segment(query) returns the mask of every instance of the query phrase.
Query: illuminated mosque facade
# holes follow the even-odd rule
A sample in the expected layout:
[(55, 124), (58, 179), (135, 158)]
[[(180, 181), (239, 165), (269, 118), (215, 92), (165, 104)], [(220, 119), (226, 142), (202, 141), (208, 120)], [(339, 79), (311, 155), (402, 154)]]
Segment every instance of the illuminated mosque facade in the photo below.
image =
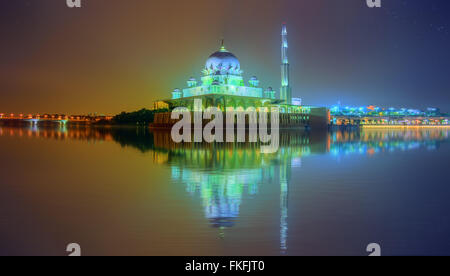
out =
[[(157, 103), (157, 106), (168, 106), (170, 110), (177, 107), (185, 107), (192, 111), (200, 111), (195, 109), (194, 100), (198, 99), (202, 100), (202, 105), (201, 109), (204, 110), (209, 107), (216, 107), (223, 111), (244, 111), (251, 107), (255, 108), (258, 112), (263, 110), (270, 112), (273, 108), (277, 108), (280, 113), (280, 125), (291, 126), (307, 126), (312, 124), (316, 121), (321, 121), (323, 127), (327, 125), (327, 110), (324, 108), (317, 108), (301, 105), (301, 99), (292, 99), (292, 89), (290, 83), (290, 67), (288, 57), (288, 48), (287, 29), (285, 24), (283, 24), (281, 38), (281, 78), (280, 97), (278, 98), (275, 90), (271, 87), (264, 89), (260, 86), (260, 80), (255, 76), (251, 77), (246, 83), (244, 79), (240, 63), (237, 57), (226, 49), (222, 40), (222, 45), (220, 49), (209, 56), (205, 64), (200, 81), (192, 76), (187, 82), (187, 87), (183, 89), (175, 89), (172, 93), (171, 99), (161, 101)], [(169, 123), (170, 119), (168, 114), (161, 114), (156, 116), (155, 121), (156, 125), (160, 124)]]
[(204, 108), (215, 106), (223, 111), (233, 109), (245, 108), (252, 106), (256, 108), (267, 107), (273, 104), (282, 102), (275, 97), (276, 92), (271, 88), (264, 90), (260, 87), (258, 78), (254, 76), (250, 78), (246, 86), (243, 76), (240, 63), (236, 56), (227, 50), (222, 43), (220, 50), (212, 54), (208, 59), (202, 72), (201, 84), (199, 84), (195, 78), (190, 78), (187, 82), (188, 87), (182, 90), (176, 88), (172, 93), (172, 98), (168, 103), (174, 106), (183, 106), (193, 108), (193, 99), (202, 99)]

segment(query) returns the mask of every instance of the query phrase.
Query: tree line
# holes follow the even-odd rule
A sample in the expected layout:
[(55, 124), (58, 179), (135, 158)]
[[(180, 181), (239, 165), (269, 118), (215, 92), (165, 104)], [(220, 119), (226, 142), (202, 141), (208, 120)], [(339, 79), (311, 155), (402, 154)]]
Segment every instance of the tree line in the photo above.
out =
[(143, 109), (137, 111), (131, 112), (123, 112), (115, 116), (114, 115), (113, 121), (115, 124), (130, 125), (147, 125), (151, 123), (153, 123), (155, 114), (158, 113), (164, 112), (168, 112), (170, 110), (165, 109), (151, 110), (143, 108)]

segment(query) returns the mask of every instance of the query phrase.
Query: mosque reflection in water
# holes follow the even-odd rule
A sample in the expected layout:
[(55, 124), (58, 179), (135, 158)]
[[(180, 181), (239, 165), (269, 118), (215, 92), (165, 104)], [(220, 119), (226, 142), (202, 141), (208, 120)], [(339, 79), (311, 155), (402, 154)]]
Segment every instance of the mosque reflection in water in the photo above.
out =
[(0, 136), (25, 136), (38, 138), (59, 140), (72, 139), (94, 142), (99, 141), (115, 141), (123, 147), (135, 148), (144, 153), (151, 153), (154, 164), (170, 166), (172, 182), (183, 184), (188, 194), (195, 196), (200, 196), (205, 218), (209, 221), (211, 226), (219, 229), (219, 235), (223, 237), (225, 229), (234, 226), (240, 215), (240, 206), (245, 195), (256, 196), (265, 183), (279, 183), (280, 199), (280, 248), (282, 253), (288, 249), (288, 227), (289, 187), (291, 183), (291, 170), (302, 165), (303, 158), (313, 155), (328, 154), (336, 157), (353, 154), (370, 155), (423, 148), (430, 150), (437, 149), (441, 143), (447, 142), (450, 129), (443, 128), (415, 129), (369, 129), (350, 131), (341, 131), (317, 133), (299, 132), (280, 132), (280, 150), (273, 154), (260, 154), (260, 144), (252, 143), (221, 143), (217, 144), (195, 143), (176, 144), (171, 141), (170, 132), (152, 132), (145, 128), (61, 128), (57, 129), (35, 128), (13, 128), (0, 126)]
[[(154, 133), (155, 149), (154, 155), (157, 162), (170, 165), (172, 170), (172, 180), (178, 183), (182, 183), (186, 186), (187, 192), (193, 196), (198, 192), (202, 200), (205, 216), (213, 227), (219, 228), (222, 237), (224, 228), (232, 227), (239, 216), (241, 203), (244, 193), (250, 196), (257, 195), (261, 186), (265, 183), (280, 183), (280, 241), (282, 250), (286, 250), (288, 229), (287, 221), (288, 213), (288, 198), (291, 167), (301, 165), (301, 157), (311, 154), (310, 136), (291, 133), (282, 133), (280, 139), (281, 146), (277, 154), (260, 154), (260, 145), (251, 143), (241, 144), (230, 143), (226, 144), (173, 144), (166, 133)], [(316, 144), (316, 150), (326, 152), (326, 142)]]
[(282, 132), (280, 138), (280, 150), (274, 154), (260, 154), (258, 144), (173, 144), (167, 133), (154, 133), (154, 140), (155, 146), (154, 159), (157, 163), (169, 165), (172, 169), (172, 180), (185, 185), (188, 193), (193, 196), (198, 192), (202, 200), (205, 216), (213, 226), (222, 229), (233, 226), (235, 221), (239, 216), (239, 210), (244, 193), (251, 196), (257, 194), (261, 186), (265, 183), (280, 183), (280, 248), (282, 252), (287, 251), (289, 186), (291, 182), (291, 171), (293, 167), (300, 167), (302, 163), (302, 158), (317, 154), (329, 154), (337, 156), (352, 154), (362, 154), (371, 155), (383, 152), (401, 151), (423, 147), (430, 149), (436, 149), (442, 141), (448, 139), (448, 130), (429, 129), (425, 130), (388, 131), (384, 130), (344, 131), (318, 133), (294, 132)]

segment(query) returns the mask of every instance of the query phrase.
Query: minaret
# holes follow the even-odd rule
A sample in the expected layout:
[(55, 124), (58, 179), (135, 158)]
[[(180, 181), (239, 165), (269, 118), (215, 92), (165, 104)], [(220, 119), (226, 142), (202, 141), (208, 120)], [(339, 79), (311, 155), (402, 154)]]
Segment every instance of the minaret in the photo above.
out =
[(281, 56), (282, 60), (281, 71), (281, 80), (280, 99), (285, 100), (286, 105), (287, 104), (292, 104), (292, 90), (290, 86), (290, 67), (288, 59), (288, 47), (287, 32), (286, 23), (283, 23), (282, 30), (282, 35)]

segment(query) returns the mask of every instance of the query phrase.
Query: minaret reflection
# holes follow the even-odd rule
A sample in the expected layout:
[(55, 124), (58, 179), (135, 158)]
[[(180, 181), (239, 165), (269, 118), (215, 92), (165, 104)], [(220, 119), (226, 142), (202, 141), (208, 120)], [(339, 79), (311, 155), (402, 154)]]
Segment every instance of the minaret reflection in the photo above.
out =
[(280, 248), (282, 253), (286, 253), (287, 249), (288, 249), (287, 245), (288, 231), (288, 205), (289, 187), (291, 179), (291, 160), (283, 159), (283, 164), (280, 168)]

